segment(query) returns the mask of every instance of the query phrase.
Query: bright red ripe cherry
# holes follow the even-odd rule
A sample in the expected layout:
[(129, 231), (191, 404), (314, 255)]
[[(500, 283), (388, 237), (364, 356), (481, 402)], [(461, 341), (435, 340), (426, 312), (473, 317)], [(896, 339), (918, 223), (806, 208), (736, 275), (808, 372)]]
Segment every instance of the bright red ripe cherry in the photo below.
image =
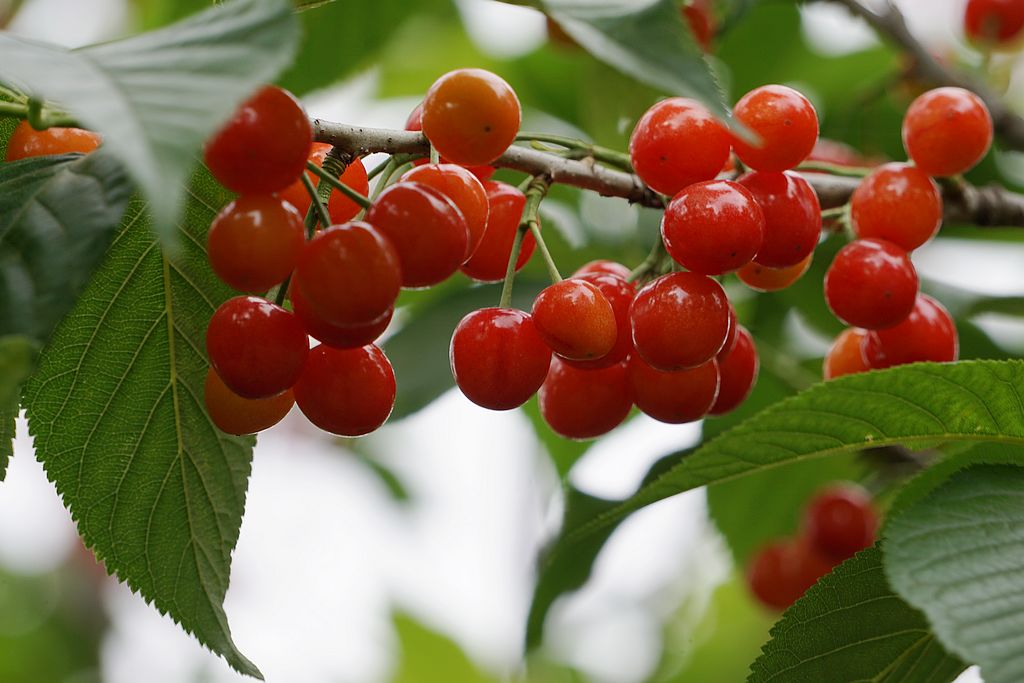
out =
[(966, 172), (980, 161), (989, 150), (993, 136), (993, 123), (987, 107), (977, 95), (965, 89), (953, 87), (944, 87), (927, 91), (912, 102), (905, 115), (902, 127), (903, 143), (909, 157), (921, 171), (933, 176), (949, 176)]
[(964, 29), (968, 39), (983, 45), (1010, 45), (1014, 44), (1024, 28), (1024, 4), (1018, 0), (967, 0), (964, 18)]
[(692, 183), (713, 179), (720, 171), (728, 159), (731, 148), (730, 136), (722, 124), (698, 101), (676, 97), (664, 100), (652, 106), (638, 121), (630, 138), (629, 151), (633, 167), (644, 182), (656, 191), (669, 195), (674, 195)]
[(440, 154), (453, 162), (466, 165), (481, 165), (491, 163), (503, 154), (513, 142), (520, 126), (521, 110), (519, 101), (510, 85), (497, 75), (483, 69), (458, 69), (441, 76), (428, 90), (422, 106), (422, 131)]
[(809, 503), (804, 516), (804, 532), (809, 542), (823, 554), (837, 561), (845, 560), (874, 543), (877, 524), (877, 516), (872, 506), (870, 496), (859, 486), (843, 485), (831, 487), (820, 492)]
[(615, 345), (617, 334), (615, 313), (610, 302), (595, 284), (581, 279), (567, 279), (551, 285), (543, 290), (536, 298), (531, 313), (537, 332), (554, 353), (572, 360), (588, 360), (600, 358), (608, 354)]
[(306, 240), (302, 217), (293, 206), (273, 195), (242, 195), (229, 204), (212, 220), (207, 239), (207, 251), (211, 266), (220, 279), (236, 290), (254, 293), (264, 292), (285, 280), (294, 269)]
[(825, 298), (832, 312), (841, 320), (849, 325), (869, 329), (881, 329), (898, 324), (911, 313), (918, 290), (918, 276), (906, 251), (891, 242), (875, 239), (864, 239), (850, 242), (839, 251), (826, 274), (824, 282)]
[(313, 311), (324, 320), (335, 325), (353, 326), (371, 324), (392, 307), (399, 293), (402, 280), (398, 254), (390, 241), (369, 224), (364, 222), (353, 222), (331, 227), (318, 233), (306, 244), (300, 257), (295, 277), (303, 297)]
[[(422, 109), (423, 105), (421, 101), (410, 113), (405, 124), (405, 130), (410, 131), (422, 131)], [(496, 170), (493, 166), (485, 165), (468, 165), (456, 164), (465, 168), (475, 176), (482, 182), (489, 180)], [(415, 166), (425, 165), (429, 163), (428, 159), (420, 159), (413, 162)], [(442, 156), (440, 161), (442, 164), (451, 163)]]
[(302, 106), (289, 92), (275, 86), (265, 86), (242, 104), (232, 117), (206, 144), (204, 154), (206, 164), (216, 179), (230, 190), (240, 194), (267, 194), (283, 190), (293, 183), (303, 171), (312, 146), (312, 128)]
[[(358, 214), (361, 207), (337, 190), (332, 190), (328, 200), (328, 210), (333, 224), (344, 223)], [(339, 179), (342, 183), (366, 197), (369, 191), (369, 184), (365, 167), (361, 159), (357, 158), (347, 165)], [(302, 181), (301, 177), (278, 194), (280, 197), (293, 205), (304, 216), (310, 207), (311, 198)], [(323, 143), (314, 143), (307, 160), (321, 167), (332, 146)], [(306, 174), (316, 187), (319, 178), (307, 170)]]
[(854, 230), (859, 238), (877, 238), (887, 240), (908, 251), (918, 248), (932, 238), (938, 231), (942, 221), (943, 210), (942, 201), (938, 186), (925, 172), (908, 164), (893, 162), (878, 167), (861, 181), (851, 198), (851, 215)]
[(309, 335), (326, 345), (338, 348), (358, 348), (373, 343), (383, 334), (393, 317), (394, 307), (390, 308), (377, 319), (369, 323), (361, 325), (337, 325), (326, 321), (310, 308), (299, 288), (292, 286), (289, 291), (293, 310)]
[(703, 275), (688, 272), (665, 275), (653, 281), (640, 290), (633, 303), (630, 313), (633, 340), (637, 351), (651, 366), (664, 371), (674, 371), (699, 366), (712, 359), (722, 348), (729, 333), (730, 319), (730, 308), (725, 292), (717, 282)]
[(671, 424), (680, 424), (695, 421), (705, 416), (714, 404), (719, 388), (719, 373), (717, 362), (713, 359), (692, 369), (669, 372), (665, 372), (655, 369), (635, 354), (628, 360), (628, 378), (634, 402), (641, 411), (655, 420)]
[(78, 128), (53, 127), (40, 131), (35, 130), (27, 121), (21, 121), (15, 128), (8, 141), (5, 161), (13, 161), (33, 157), (71, 153), (87, 154), (96, 149), (101, 143), (101, 137), (94, 132)]
[(624, 362), (600, 370), (585, 370), (576, 368), (554, 357), (546, 378), (538, 393), (540, 412), (545, 421), (558, 434), (569, 439), (590, 439), (603, 435), (618, 426), (627, 416), (632, 406)]
[[(574, 275), (572, 279), (585, 281), (594, 285), (610, 303), (614, 314), (616, 334), (615, 343), (611, 350), (601, 357), (590, 360), (565, 360), (569, 365), (582, 369), (601, 369), (618, 363), (626, 359), (633, 349), (629, 312), (636, 291), (634, 285), (617, 274), (595, 270), (581, 273), (582, 269)], [(619, 264), (607, 262), (614, 266)]]
[(959, 352), (958, 336), (954, 321), (943, 305), (928, 295), (919, 294), (912, 311), (908, 317), (896, 326), (868, 333), (864, 342), (863, 351), (865, 359), (871, 368), (879, 369), (916, 362), (951, 362), (957, 360)]
[(209, 417), (217, 428), (226, 433), (236, 435), (252, 434), (265, 430), (281, 421), (290, 410), (294, 402), (293, 392), (289, 390), (272, 397), (257, 399), (246, 399), (231, 391), (212, 368), (207, 373), (204, 389), (204, 403)]
[(430, 286), (443, 281), (456, 272), (467, 257), (469, 234), (465, 220), (457, 207), (448, 197), (432, 187), (414, 182), (399, 182), (385, 189), (367, 211), (366, 220), (390, 241), (398, 254), (403, 286), (413, 288)]
[[(484, 185), (489, 205), (488, 225), (476, 249), (461, 268), (464, 273), (474, 279), (485, 282), (501, 281), (505, 276), (516, 232), (521, 221), (526, 202), (525, 195), (515, 187), (500, 182), (486, 181)], [(528, 232), (523, 237), (520, 253), (516, 263), (516, 271), (520, 270), (527, 262), (535, 249), (536, 243), (532, 233)]]
[(538, 333), (530, 315), (522, 311), (505, 308), (486, 308), (472, 312), (463, 318), (453, 333), (450, 350), (450, 361), (455, 380), (464, 395), (478, 405), (493, 410), (508, 410), (523, 405), (540, 387), (546, 378), (551, 361), (551, 352)]
[(795, 602), (822, 576), (828, 573), (832, 567), (832, 563), (816, 551), (814, 547), (802, 539), (785, 539), (766, 546), (756, 553), (748, 570), (747, 579), (752, 592), (762, 604), (772, 609), (780, 611), (785, 610)]
[(864, 372), (871, 369), (864, 358), (863, 347), (867, 331), (857, 328), (848, 328), (838, 336), (826, 354), (823, 364), (823, 379), (828, 380), (850, 374)]
[(713, 180), (692, 184), (678, 193), (666, 208), (661, 227), (662, 236), (667, 250), (674, 260), (691, 271), (707, 275), (715, 275), (733, 271), (750, 262), (761, 247), (764, 234), (765, 218), (753, 195), (741, 185), (727, 180)]
[(792, 173), (753, 172), (743, 175), (737, 182), (749, 191), (763, 212), (765, 221), (764, 238), (760, 248), (753, 260), (759, 264), (775, 268), (784, 268), (801, 263), (816, 247), (820, 238), (822, 225), (820, 205), (816, 193), (804, 179)]
[(393, 409), (396, 393), (395, 377), (391, 364), (383, 352), (373, 344), (355, 349), (339, 349), (320, 344), (311, 350), (304, 370), (294, 387), (295, 400), (303, 414), (315, 425), (323, 430), (339, 436), (356, 437), (370, 433), (384, 424)]
[(616, 275), (624, 280), (628, 280), (631, 274), (631, 270), (623, 264), (609, 260), (600, 259), (588, 262), (575, 271), (574, 276), (578, 276), (598, 273)]
[(206, 334), (206, 348), (211, 364), (229, 389), (243, 398), (256, 399), (277, 395), (292, 387), (302, 370), (309, 348), (308, 337), (297, 317), (286, 310), (262, 298), (250, 296), (239, 296), (224, 302), (211, 317)]
[(750, 394), (756, 382), (759, 368), (758, 354), (752, 337), (745, 327), (738, 324), (735, 343), (730, 353), (722, 354), (717, 357), (720, 380), (718, 396), (709, 413), (716, 416), (728, 413), (738, 407)]
[(453, 164), (431, 164), (416, 167), (404, 174), (400, 180), (407, 181), (414, 181), (431, 187), (448, 197), (458, 208), (462, 214), (469, 232), (468, 256), (471, 256), (480, 242), (486, 229), (489, 210), (487, 195), (482, 183), (475, 175), (464, 167)]
[(818, 138), (818, 117), (812, 104), (798, 91), (782, 85), (766, 85), (750, 91), (739, 100), (733, 110), (734, 119), (760, 139), (753, 146), (734, 134), (733, 145), (737, 156), (748, 166), (758, 171), (784, 171), (795, 167), (810, 155)]
[(768, 292), (781, 290), (790, 286), (804, 275), (810, 266), (813, 257), (813, 253), (806, 255), (804, 260), (792, 266), (781, 268), (770, 268), (753, 261), (742, 267), (737, 273), (740, 280), (750, 288), (762, 292)]

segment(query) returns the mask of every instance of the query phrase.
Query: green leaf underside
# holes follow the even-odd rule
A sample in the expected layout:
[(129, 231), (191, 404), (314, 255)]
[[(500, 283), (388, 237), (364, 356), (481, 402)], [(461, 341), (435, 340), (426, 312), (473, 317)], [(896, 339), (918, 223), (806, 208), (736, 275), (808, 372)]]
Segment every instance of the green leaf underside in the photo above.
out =
[(880, 683), (946, 683), (955, 679), (967, 666), (944, 650), (935, 638), (924, 615), (909, 605), (893, 592), (886, 581), (880, 549), (876, 546), (860, 553), (825, 576), (788, 610), (771, 631), (771, 639), (763, 648), (763, 653), (752, 665), (748, 683), (790, 683), (796, 681), (850, 681)]
[(171, 239), (181, 210), (183, 187), (195, 164), (195, 156), (201, 145), (246, 97), (260, 85), (273, 79), (292, 59), (299, 40), (298, 22), (286, 0), (231, 0), (166, 28), (118, 41), (72, 51), (0, 33), (0, 80), (25, 92), (57, 101), (86, 126), (104, 134), (104, 147), (119, 158), (145, 196), (161, 236)]
[(985, 683), (1017, 683), (1024, 679), (1024, 660), (1021, 656), (1024, 629), (1024, 468), (1006, 465), (973, 467), (953, 475), (950, 480), (890, 522), (884, 544), (886, 570), (893, 587), (903, 598), (926, 613), (939, 640), (951, 651), (980, 666)]
[(213, 427), (203, 408), (203, 386), (207, 368), (203, 333), (214, 308), (233, 294), (210, 271), (204, 248), (206, 229), (227, 196), (205, 172), (193, 184), (180, 231), (181, 248), (167, 258), (149, 225), (144, 203), (134, 199), (106, 260), (40, 356), (39, 369), (26, 385), (25, 404), (38, 456), (77, 523), (83, 539), (118, 577), (241, 672), (260, 677), (259, 670), (238, 651), (232, 641), (222, 605), (228, 585), (231, 555), (238, 538), (254, 439), (225, 436)]

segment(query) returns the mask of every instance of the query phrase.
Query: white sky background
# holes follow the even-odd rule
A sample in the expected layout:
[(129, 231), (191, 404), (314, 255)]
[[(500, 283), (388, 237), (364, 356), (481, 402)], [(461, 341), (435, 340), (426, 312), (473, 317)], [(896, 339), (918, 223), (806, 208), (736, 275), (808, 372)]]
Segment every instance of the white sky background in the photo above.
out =
[[(376, 476), (295, 414), (259, 439), (226, 608), (238, 646), (258, 663), (270, 681), (327, 681), (373, 683), (387, 678), (395, 644), (388, 613), (396, 605), (456, 639), (482, 666), (507, 672), (517, 660), (532, 583), (532, 564), (539, 544), (556, 525), (561, 511), (555, 474), (521, 414), (485, 412), (452, 391), (428, 409), (371, 437), (370, 449), (397, 474), (413, 496), (409, 506), (397, 506)], [(684, 597), (686, 581), (698, 590), (725, 572), (722, 550), (707, 527), (702, 492), (693, 492), (648, 508), (623, 525), (600, 558), (589, 587), (555, 607), (549, 629), (553, 651), (603, 683), (641, 682), (657, 661), (660, 620)], [(114, 624), (103, 648), (102, 673), (104, 683), (208, 681), (222, 683), (245, 681), (124, 588), (111, 582), (104, 598)], [(77, 545), (72, 524), (35, 459), (21, 423), (8, 477), (0, 488), (0, 565), (17, 572), (41, 573), (62, 563)], [(656, 457), (697, 437), (696, 427), (667, 427), (641, 417), (593, 449), (572, 472), (572, 483), (599, 496), (627, 496)], [(128, 19), (125, 0), (29, 0), (11, 28), (22, 35), (76, 47), (121, 33)], [(961, 245), (946, 243), (923, 249), (914, 259), (924, 275), (993, 294), (1024, 294), (1020, 247), (984, 247), (985, 269), (961, 267), (973, 261)], [(530, 51), (544, 39), (544, 19), (531, 11), (479, 0), (458, 0), (468, 32), (480, 46), (503, 58)], [(400, 126), (412, 102), (376, 102), (372, 73), (339, 88), (307, 98), (311, 113), (362, 124)], [(860, 49), (875, 39), (830, 4), (810, 4), (804, 12), (807, 40), (829, 53)], [(913, 27), (929, 45), (954, 45), (960, 0), (901, 1)], [(1006, 334), (1006, 320), (991, 323)], [(961, 680), (980, 681), (970, 671)]]

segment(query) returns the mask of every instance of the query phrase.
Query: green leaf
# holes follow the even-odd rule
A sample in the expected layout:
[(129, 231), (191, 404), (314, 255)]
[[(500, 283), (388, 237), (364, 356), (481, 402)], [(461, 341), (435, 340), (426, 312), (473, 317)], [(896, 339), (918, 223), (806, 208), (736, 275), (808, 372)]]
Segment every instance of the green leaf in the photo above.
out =
[(4, 479), (9, 458), (13, 455), (13, 440), (15, 436), (15, 420), (19, 412), (20, 394), (21, 385), (31, 373), (38, 346), (32, 340), (22, 336), (2, 336), (0, 340), (0, 482)]
[(925, 616), (902, 600), (888, 585), (883, 571), (881, 550), (876, 546), (858, 554), (825, 576), (788, 610), (771, 631), (771, 640), (763, 647), (763, 653), (752, 666), (748, 683), (839, 680), (883, 683), (946, 683), (953, 680), (966, 668), (965, 664), (943, 650), (931, 631)]
[(216, 430), (205, 413), (202, 396), (207, 364), (204, 349), (204, 330), (215, 308), (233, 294), (210, 271), (204, 248), (208, 224), (228, 196), (205, 172), (193, 184), (180, 231), (181, 247), (172, 256), (162, 251), (141, 201), (133, 201), (106, 260), (40, 356), (39, 369), (26, 385), (24, 401), (38, 456), (74, 519), (84, 540), (117, 576), (239, 671), (258, 677), (260, 672), (234, 646), (222, 605), (229, 579), (231, 556), (239, 534), (254, 439), (229, 437)]
[(1021, 492), (1024, 488), (1024, 467), (1003, 465), (973, 467), (953, 475), (949, 481), (890, 521), (884, 543), (886, 570), (894, 588), (903, 598), (926, 613), (939, 640), (952, 652), (979, 666), (986, 683), (1016, 683), (1024, 678), (1024, 660), (1020, 657), (1024, 628), (1024, 508), (1021, 504)]
[(257, 86), (273, 79), (293, 58), (299, 39), (298, 23), (286, 0), (231, 0), (166, 28), (118, 41), (72, 51), (0, 33), (0, 80), (34, 96), (56, 100), (86, 126), (104, 134), (104, 147), (119, 158), (146, 197), (158, 230), (165, 239), (173, 238), (175, 222), (181, 214), (183, 188), (201, 145)]
[(434, 682), (469, 683), (497, 683), (497, 678), (486, 673), (477, 667), (455, 642), (441, 634), (428, 629), (408, 616), (398, 614), (393, 617), (401, 646), (400, 666), (391, 679), (391, 683), (430, 683)]

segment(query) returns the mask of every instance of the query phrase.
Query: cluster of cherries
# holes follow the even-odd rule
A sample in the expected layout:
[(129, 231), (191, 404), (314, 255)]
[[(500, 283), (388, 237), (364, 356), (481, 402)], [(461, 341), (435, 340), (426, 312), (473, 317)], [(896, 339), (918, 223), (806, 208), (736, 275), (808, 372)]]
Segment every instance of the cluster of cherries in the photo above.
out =
[(755, 554), (748, 568), (747, 579), (751, 591), (758, 600), (768, 608), (781, 611), (789, 607), (823, 576), (845, 560), (874, 543), (878, 521), (877, 515), (867, 492), (857, 485), (843, 484), (829, 487), (817, 493), (805, 508), (800, 532), (796, 537), (780, 539), (763, 547)]

